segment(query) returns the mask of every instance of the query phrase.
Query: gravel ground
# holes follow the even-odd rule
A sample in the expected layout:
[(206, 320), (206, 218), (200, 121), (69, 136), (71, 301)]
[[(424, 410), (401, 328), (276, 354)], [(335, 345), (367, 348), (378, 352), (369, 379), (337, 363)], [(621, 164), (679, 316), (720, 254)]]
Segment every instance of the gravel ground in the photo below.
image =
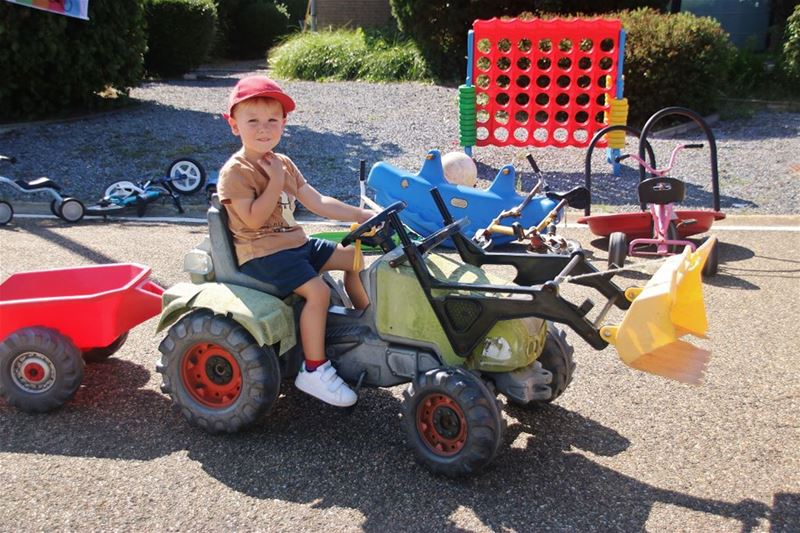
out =
[[(229, 89), (245, 72), (213, 72), (201, 79), (147, 83), (131, 92), (140, 105), (120, 111), (68, 121), (0, 128), (0, 153), (16, 156), (20, 163), (3, 171), (15, 178), (30, 179), (44, 174), (56, 180), (69, 193), (87, 201), (97, 199), (108, 184), (119, 179), (135, 180), (162, 173), (172, 159), (183, 156), (196, 158), (209, 170), (217, 169), (238, 146), (220, 113), (224, 110)], [(399, 84), (284, 82), (284, 88), (296, 99), (299, 108), (292, 114), (280, 150), (291, 156), (318, 190), (352, 202), (356, 201), (359, 160), (364, 159), (370, 165), (382, 160), (416, 173), (427, 150), (436, 148), (444, 152), (457, 149), (457, 116), (456, 89), (415, 83)], [(772, 214), (800, 214), (800, 113), (759, 112), (751, 118), (717, 122), (713, 127), (718, 143), (721, 199), (725, 212)], [(637, 171), (629, 168), (618, 178), (606, 173), (610, 167), (602, 161), (605, 152), (599, 149), (593, 163), (594, 201), (618, 209), (634, 208)], [(566, 149), (536, 149), (532, 151), (554, 189), (566, 189), (583, 182), (584, 149)], [(708, 148), (682, 154), (672, 174), (689, 182), (686, 206), (711, 206)], [(502, 165), (512, 163), (523, 173), (522, 187), (530, 187), (529, 168), (524, 158), (528, 151), (515, 148), (480, 148), (475, 150), (481, 178), (490, 181)], [(700, 138), (686, 133), (682, 138), (653, 141), (659, 162), (663, 164), (678, 141)]]
[[(565, 394), (552, 404), (532, 411), (506, 406), (508, 429), (498, 456), (482, 474), (463, 480), (445, 480), (416, 465), (406, 445), (400, 411), (404, 386), (366, 390), (350, 416), (324, 406), (288, 386), (272, 413), (241, 434), (213, 436), (189, 427), (181, 415), (169, 410), (169, 398), (158, 391), (162, 380), (154, 369), (162, 334), (155, 334), (155, 319), (134, 328), (119, 353), (104, 363), (88, 365), (82, 388), (64, 408), (40, 416), (18, 412), (0, 399), (0, 531), (134, 531), (515, 532), (550, 531), (753, 532), (787, 533), (800, 531), (800, 366), (796, 363), (800, 332), (797, 325), (799, 232), (769, 233), (721, 231), (720, 273), (705, 284), (704, 295), (710, 314), (709, 347), (714, 351), (704, 386), (689, 387), (629, 369), (618, 360), (612, 347), (597, 353), (572, 332), (567, 335), (576, 350), (577, 374)], [(88, 220), (72, 226), (56, 220), (19, 220), (0, 229), (0, 280), (12, 272), (53, 266), (142, 260), (144, 249), (155, 280), (166, 287), (187, 278), (181, 270), (182, 255), (206, 233), (205, 225)], [(569, 230), (582, 243), (591, 239), (587, 230)], [(604, 253), (594, 250), (594, 259), (604, 263)]]

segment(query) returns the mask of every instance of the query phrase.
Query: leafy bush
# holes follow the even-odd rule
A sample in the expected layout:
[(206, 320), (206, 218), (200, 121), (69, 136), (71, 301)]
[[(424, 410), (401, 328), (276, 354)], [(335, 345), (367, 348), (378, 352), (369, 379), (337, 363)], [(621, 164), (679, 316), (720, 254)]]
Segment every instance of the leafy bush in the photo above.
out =
[(146, 0), (145, 9), (148, 32), (148, 50), (145, 56), (145, 65), (148, 72), (164, 76), (169, 76), (182, 74), (195, 68), (205, 61), (212, 47), (217, 24), (217, 14), (216, 7), (212, 0)]
[(547, 12), (566, 14), (597, 14), (644, 6), (664, 9), (669, 0), (540, 0), (533, 2), (525, 0), (390, 0), (393, 15), (400, 30), (415, 40), (434, 76), (444, 80), (456, 80), (464, 78), (467, 33), (475, 19), (485, 19), (504, 16), (516, 16), (524, 12), (533, 10), (540, 14)]
[(326, 79), (348, 80), (361, 79), (372, 81), (396, 81), (419, 80), (428, 78), (424, 60), (415, 45), (409, 41), (398, 40), (379, 31), (341, 30), (294, 34), (270, 52), (270, 65), (279, 77), (313, 80)]
[(629, 124), (642, 125), (645, 119), (660, 108), (676, 105), (688, 107), (702, 114), (706, 114), (716, 109), (725, 83), (734, 52), (727, 35), (716, 20), (706, 17), (697, 17), (689, 13), (662, 15), (647, 8), (619, 14), (628, 35), (626, 46), (624, 70), (625, 78), (625, 96), (629, 99), (630, 107)]
[(217, 5), (219, 20), (220, 35), (215, 48), (215, 53), (220, 56), (238, 58), (254, 58), (263, 57), (267, 51), (277, 40), (289, 30), (289, 14), (286, 7), (283, 3), (276, 3), (269, 0), (215, 0)]
[[(800, 83), (800, 5), (797, 5), (787, 21), (785, 33), (785, 38), (782, 53), (782, 69), (790, 80), (795, 83)], [(795, 92), (798, 90), (795, 85)]]
[(66, 17), (0, 1), (0, 71), (2, 78), (0, 85), (0, 120), (47, 116), (65, 110), (95, 108), (107, 104), (108, 100), (99, 99), (97, 94), (111, 87), (126, 95), (131, 86), (138, 85), (143, 71), (143, 56), (146, 46), (143, 9), (140, 2), (120, 2), (116, 0), (92, 0), (89, 9), (89, 21)]

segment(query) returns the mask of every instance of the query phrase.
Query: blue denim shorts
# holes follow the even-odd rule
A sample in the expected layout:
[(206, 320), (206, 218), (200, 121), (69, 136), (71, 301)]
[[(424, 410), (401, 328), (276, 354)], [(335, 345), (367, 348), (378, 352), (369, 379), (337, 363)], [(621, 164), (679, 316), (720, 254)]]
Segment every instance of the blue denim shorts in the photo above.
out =
[(240, 270), (247, 275), (278, 287), (287, 296), (296, 289), (320, 274), (322, 268), (335, 251), (337, 244), (328, 240), (311, 238), (303, 245), (294, 249), (285, 250), (266, 256), (253, 259), (241, 265)]

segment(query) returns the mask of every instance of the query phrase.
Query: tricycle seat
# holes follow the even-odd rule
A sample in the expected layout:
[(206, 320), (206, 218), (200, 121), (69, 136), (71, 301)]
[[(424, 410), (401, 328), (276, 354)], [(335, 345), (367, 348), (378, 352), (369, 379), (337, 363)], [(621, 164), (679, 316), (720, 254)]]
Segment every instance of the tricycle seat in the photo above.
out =
[(282, 299), (289, 295), (275, 286), (244, 274), (239, 268), (232, 237), (228, 225), (228, 216), (226, 210), (220, 203), (218, 196), (214, 193), (207, 214), (211, 247), (216, 282), (223, 283), (228, 283), (245, 287), (264, 292)]
[(679, 203), (683, 201), (685, 197), (685, 185), (682, 181), (675, 178), (667, 177), (653, 177), (640, 182), (638, 189), (640, 201), (645, 204), (657, 204), (661, 205), (673, 203)]
[(58, 185), (49, 178), (45, 177), (41, 177), (36, 179), (28, 181), (20, 180), (14, 180), (17, 186), (26, 191), (32, 191), (44, 189), (49, 189), (60, 190), (60, 186)]

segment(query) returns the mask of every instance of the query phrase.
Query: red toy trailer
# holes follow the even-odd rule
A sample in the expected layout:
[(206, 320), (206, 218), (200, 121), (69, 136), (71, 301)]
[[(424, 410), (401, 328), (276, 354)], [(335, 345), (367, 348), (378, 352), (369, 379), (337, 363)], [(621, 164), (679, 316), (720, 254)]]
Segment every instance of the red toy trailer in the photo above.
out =
[(59, 406), (72, 397), (82, 381), (85, 360), (91, 362), (108, 358), (123, 345), (131, 328), (160, 313), (163, 288), (149, 280), (150, 268), (136, 264), (109, 264), (82, 267), (25, 272), (12, 275), (0, 286), (0, 395), (17, 408), (31, 412), (44, 412)]

